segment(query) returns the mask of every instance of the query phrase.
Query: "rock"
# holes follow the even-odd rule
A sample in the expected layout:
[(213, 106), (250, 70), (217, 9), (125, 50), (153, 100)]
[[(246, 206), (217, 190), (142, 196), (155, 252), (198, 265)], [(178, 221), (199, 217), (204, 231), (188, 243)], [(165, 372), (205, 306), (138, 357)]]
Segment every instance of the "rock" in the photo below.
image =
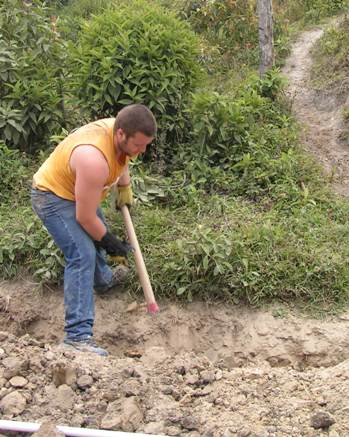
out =
[(55, 354), (50, 350), (46, 352), (45, 357), (48, 361), (52, 361), (55, 357)]
[(197, 419), (192, 416), (185, 416), (181, 418), (179, 422), (182, 427), (190, 431), (197, 430), (199, 429), (199, 423)]
[(171, 436), (177, 436), (181, 435), (181, 430), (178, 428), (174, 426), (171, 426), (166, 429), (166, 435), (173, 437)]
[(3, 414), (7, 415), (16, 416), (20, 414), (24, 411), (26, 404), (26, 400), (24, 396), (19, 392), (15, 391), (10, 393), (1, 399), (0, 404), (0, 408), (3, 413)]
[(199, 383), (199, 379), (197, 375), (191, 374), (190, 374), (186, 376), (185, 380), (186, 384), (191, 385), (197, 385)]
[(77, 385), (80, 389), (85, 390), (93, 385), (93, 378), (89, 375), (83, 375), (77, 379)]
[(215, 378), (217, 381), (221, 380), (223, 378), (223, 374), (222, 369), (221, 371), (220, 369), (216, 371)]
[(126, 310), (126, 312), (133, 312), (137, 310), (139, 306), (137, 302), (135, 301), (128, 305), (128, 306)]
[(265, 377), (266, 373), (263, 369), (257, 368), (253, 368), (255, 369), (250, 369), (244, 374), (244, 378), (248, 380), (253, 380)]
[(93, 416), (86, 416), (88, 417), (84, 417), (81, 426), (82, 424), (82, 427), (94, 428), (97, 429), (99, 428), (99, 424), (97, 418)]
[(18, 388), (22, 388), (26, 386), (28, 382), (29, 381), (25, 378), (20, 376), (16, 376), (12, 378), (11, 378), (9, 382), (12, 387)]
[(56, 389), (54, 388), (49, 391), (50, 406), (54, 409), (54, 408), (58, 408), (62, 411), (68, 411), (72, 409), (74, 405), (75, 401), (75, 394), (71, 387), (67, 385), (63, 384)]
[(76, 373), (76, 369), (72, 367), (62, 363), (56, 363), (52, 369), (52, 375), (53, 381), (56, 387), (58, 387), (61, 385), (65, 385), (72, 386), (76, 381), (77, 377)]
[(328, 412), (324, 411), (318, 411), (311, 417), (310, 424), (314, 429), (324, 429), (328, 428), (335, 423), (334, 419)]
[(141, 384), (139, 380), (134, 379), (132, 380), (127, 381), (122, 385), (121, 389), (122, 393), (127, 397), (133, 396), (137, 396), (141, 394)]
[(121, 430), (127, 432), (133, 432), (137, 430), (143, 420), (143, 414), (137, 401), (134, 397), (124, 399), (123, 401), (116, 401), (110, 404), (107, 409), (107, 414), (103, 418), (101, 424), (101, 428), (109, 430)]
[(9, 335), (9, 333), (4, 331), (0, 331), (0, 342), (2, 342), (8, 339)]
[(4, 349), (0, 348), (0, 358), (4, 358), (6, 355), (6, 353)]
[(32, 436), (33, 437), (63, 437), (65, 434), (57, 430), (56, 426), (50, 422), (46, 422), (41, 424), (39, 431), (35, 432)]
[(208, 370), (204, 371), (203, 370), (200, 374), (201, 378), (203, 384), (207, 384), (211, 383), (215, 381), (215, 375), (214, 371)]
[(214, 437), (214, 432), (211, 430), (205, 430), (203, 434), (202, 433), (202, 437)]
[(237, 437), (249, 437), (251, 434), (252, 433), (250, 429), (246, 427), (242, 427), (237, 433)]
[(14, 376), (18, 376), (19, 375), (24, 371), (28, 369), (28, 362), (26, 359), (22, 359), (17, 357), (8, 357), (4, 359), (3, 359), (2, 363), (4, 367), (4, 372), (3, 376), (7, 379), (9, 380), (10, 379)]
[(156, 434), (160, 435), (164, 433), (165, 433), (165, 426), (163, 422), (152, 422), (145, 425), (144, 429), (144, 433), (147, 434), (151, 434), (156, 435)]

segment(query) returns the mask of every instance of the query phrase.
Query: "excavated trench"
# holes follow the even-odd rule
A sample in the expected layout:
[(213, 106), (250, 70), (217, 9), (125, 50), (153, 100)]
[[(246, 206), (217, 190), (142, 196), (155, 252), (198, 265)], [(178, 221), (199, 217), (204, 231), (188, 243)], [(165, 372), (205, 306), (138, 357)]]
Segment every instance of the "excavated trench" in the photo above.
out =
[[(161, 312), (154, 317), (146, 314), (139, 295), (139, 303), (117, 290), (107, 297), (96, 297), (95, 340), (111, 352), (107, 358), (65, 349), (59, 345), (63, 335), (63, 297), (61, 289), (39, 292), (30, 281), (3, 283), (0, 287), (0, 405), (1, 419), (28, 422), (47, 423), (73, 427), (99, 429), (167, 436), (204, 437), (220, 437), (317, 436), (331, 427), (331, 437), (349, 435), (349, 343), (349, 313), (324, 320), (305, 318), (281, 307), (262, 310), (196, 302), (185, 306), (161, 301)], [(15, 436), (0, 427), (0, 436)]]
[[(147, 315), (141, 303), (141, 295), (138, 304), (116, 291), (112, 294), (103, 298), (96, 296), (96, 312), (95, 339), (117, 357), (141, 357), (151, 349), (153, 354), (159, 353), (163, 356), (174, 356), (182, 352), (190, 352), (207, 357), (213, 364), (222, 366), (227, 369), (256, 365), (266, 364), (272, 367), (290, 367), (300, 370), (310, 367), (328, 367), (333, 366), (349, 358), (349, 313), (326, 321), (299, 317), (284, 309), (274, 308), (269, 311), (197, 302), (183, 306), (164, 302), (160, 314), (153, 316)], [(61, 290), (49, 290), (38, 292), (29, 281), (19, 283), (4, 283), (0, 288), (0, 328), (18, 336), (28, 334), (40, 342), (58, 345), (63, 335), (63, 298)]]

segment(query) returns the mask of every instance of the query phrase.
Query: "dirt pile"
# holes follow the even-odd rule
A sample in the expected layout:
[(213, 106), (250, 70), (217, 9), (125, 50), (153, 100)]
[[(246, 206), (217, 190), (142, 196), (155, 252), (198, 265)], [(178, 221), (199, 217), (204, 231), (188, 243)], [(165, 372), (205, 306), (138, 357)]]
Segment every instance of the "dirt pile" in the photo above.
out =
[[(112, 353), (106, 358), (73, 352), (60, 346), (58, 338), (62, 336), (62, 291), (47, 292), (40, 295), (27, 283), (10, 283), (0, 287), (0, 299), (3, 304), (0, 319), (0, 406), (3, 419), (37, 422), (48, 422), (63, 425), (173, 436), (209, 437), (250, 436), (309, 436), (328, 435), (332, 437), (349, 435), (349, 314), (328, 321), (306, 320), (276, 308), (268, 312), (239, 307), (227, 308), (222, 305), (210, 306), (196, 302), (185, 307), (163, 303), (161, 314), (151, 318), (140, 305), (130, 305), (132, 300), (114, 295), (96, 299), (98, 319), (96, 323), (96, 340)], [(42, 303), (32, 308), (32, 322), (28, 308), (36, 299)], [(25, 326), (19, 321), (22, 313), (26, 321)]]

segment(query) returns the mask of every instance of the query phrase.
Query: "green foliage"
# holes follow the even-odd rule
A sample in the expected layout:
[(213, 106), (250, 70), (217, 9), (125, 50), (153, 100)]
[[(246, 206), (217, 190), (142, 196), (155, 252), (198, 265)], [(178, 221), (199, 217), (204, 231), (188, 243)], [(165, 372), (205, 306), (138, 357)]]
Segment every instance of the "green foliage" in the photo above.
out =
[(320, 19), (339, 12), (348, 6), (348, 0), (274, 0), (273, 5), (277, 15), (286, 19), (291, 23), (297, 21), (302, 21), (306, 23), (319, 21)]
[(164, 136), (169, 140), (173, 141), (182, 135), (185, 121), (185, 110), (190, 93), (198, 83), (200, 73), (196, 58), (198, 53), (198, 41), (188, 27), (163, 9), (146, 1), (133, 1), (94, 17), (91, 21), (86, 21), (80, 34), (77, 50), (73, 50), (74, 62), (73, 73), (75, 90), (81, 104), (91, 117), (115, 116), (116, 112), (127, 104), (141, 102), (149, 106), (155, 114), (161, 129), (160, 137)]
[(25, 154), (17, 150), (9, 149), (4, 143), (0, 142), (0, 178), (1, 182), (0, 199), (0, 204), (10, 203), (13, 206), (20, 201), (24, 203), (28, 200), (28, 196), (25, 192), (27, 189), (29, 193), (31, 169), (32, 163)]
[(2, 217), (0, 223), (0, 230), (2, 237), (0, 241), (0, 256), (1, 278), (10, 278), (14, 277), (24, 270), (29, 270), (34, 276), (34, 278), (41, 282), (58, 282), (62, 279), (63, 265), (63, 258), (59, 249), (55, 246), (53, 241), (38, 219), (34, 214), (29, 206), (20, 206), (14, 210), (10, 204), (7, 206), (2, 205)]
[(63, 105), (63, 71), (65, 55), (64, 44), (55, 30), (54, 23), (50, 21), (48, 10), (40, 0), (35, 1), (28, 5), (19, 0), (4, 0), (0, 6), (0, 100), (0, 132), (1, 136), (9, 147), (14, 147), (31, 152), (43, 146), (51, 132), (61, 124), (65, 124), (65, 117)]
[[(215, 48), (218, 52), (215, 56), (216, 68), (226, 70), (243, 63), (247, 63), (255, 65), (258, 61), (258, 19), (255, 12), (255, 2), (252, 0), (239, 0), (235, 1), (225, 0), (221, 1), (201, 0), (175, 0), (173, 1), (163, 0), (159, 2), (167, 7), (174, 9), (177, 13), (179, 17), (189, 22), (195, 31), (203, 36), (208, 42), (210, 46)], [(202, 59), (206, 65), (208, 58), (204, 55)]]
[[(321, 203), (312, 203), (294, 208), (292, 216), (285, 216), (283, 212), (272, 210), (265, 211), (252, 204), (220, 196), (197, 196), (197, 203), (185, 208), (178, 207), (173, 211), (169, 209), (137, 208), (135, 216), (135, 225), (138, 232), (155, 292), (159, 295), (171, 296), (175, 293), (189, 300), (199, 297), (249, 302), (256, 305), (277, 299), (289, 301), (303, 301), (318, 309), (345, 302), (348, 297), (349, 274), (348, 269), (348, 248), (345, 241), (349, 231), (346, 219), (348, 205), (337, 202), (327, 194)], [(137, 288), (137, 283), (132, 283), (133, 288)]]

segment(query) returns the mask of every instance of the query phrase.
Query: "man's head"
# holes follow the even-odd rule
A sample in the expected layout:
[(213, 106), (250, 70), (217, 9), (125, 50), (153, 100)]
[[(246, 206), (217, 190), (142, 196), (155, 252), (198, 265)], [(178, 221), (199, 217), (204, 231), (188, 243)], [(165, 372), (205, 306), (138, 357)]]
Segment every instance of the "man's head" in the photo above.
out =
[(155, 118), (151, 111), (146, 106), (139, 104), (134, 104), (125, 107), (117, 113), (113, 131), (114, 141), (119, 148), (128, 156), (134, 156), (145, 152), (147, 145), (153, 140), (156, 135), (157, 127)]

